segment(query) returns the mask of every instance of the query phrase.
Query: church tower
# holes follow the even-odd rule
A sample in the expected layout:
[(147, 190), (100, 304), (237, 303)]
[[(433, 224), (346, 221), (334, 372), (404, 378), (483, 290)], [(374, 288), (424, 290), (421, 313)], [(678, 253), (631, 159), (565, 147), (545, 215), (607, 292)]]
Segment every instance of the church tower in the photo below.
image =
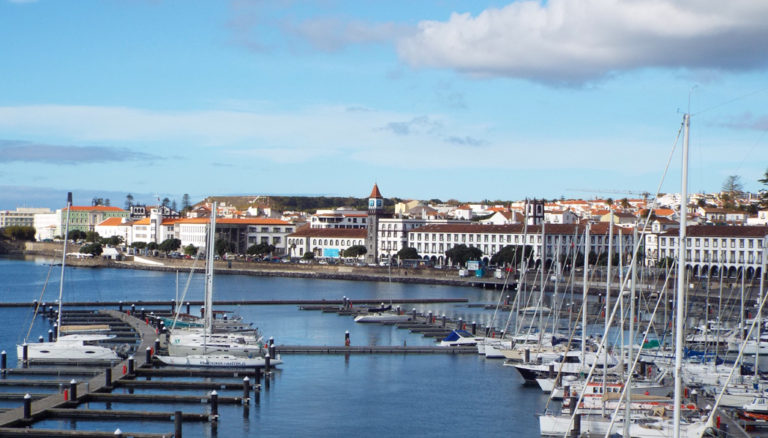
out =
[(544, 200), (538, 200), (534, 198), (532, 201), (527, 199), (526, 200), (525, 208), (527, 224), (530, 225), (540, 225), (544, 222), (545, 210), (545, 204)]
[(366, 247), (367, 251), (366, 256), (366, 261), (369, 263), (376, 263), (378, 259), (378, 238), (379, 218), (383, 212), (383, 198), (376, 183), (373, 188), (368, 200), (367, 234), (366, 239)]

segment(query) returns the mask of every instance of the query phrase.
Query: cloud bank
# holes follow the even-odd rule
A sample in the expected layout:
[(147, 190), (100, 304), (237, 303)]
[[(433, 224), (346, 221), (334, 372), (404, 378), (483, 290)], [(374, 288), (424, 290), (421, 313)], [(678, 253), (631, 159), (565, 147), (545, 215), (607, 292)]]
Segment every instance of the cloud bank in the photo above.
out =
[(116, 148), (100, 146), (84, 146), (54, 145), (16, 140), (0, 140), (0, 163), (21, 162), (32, 162), (74, 165), (88, 163), (115, 162), (151, 159), (153, 156), (123, 148)]
[(417, 34), (400, 39), (397, 48), (400, 58), (412, 67), (447, 68), (471, 75), (521, 78), (545, 83), (578, 84), (602, 78), (618, 72), (647, 68), (675, 68), (724, 70), (733, 71), (754, 69), (768, 66), (768, 26), (764, 25), (768, 17), (768, 2), (747, 0), (565, 0), (514, 2), (500, 9), (488, 9), (474, 16), (468, 13), (453, 13), (448, 21), (421, 21)]

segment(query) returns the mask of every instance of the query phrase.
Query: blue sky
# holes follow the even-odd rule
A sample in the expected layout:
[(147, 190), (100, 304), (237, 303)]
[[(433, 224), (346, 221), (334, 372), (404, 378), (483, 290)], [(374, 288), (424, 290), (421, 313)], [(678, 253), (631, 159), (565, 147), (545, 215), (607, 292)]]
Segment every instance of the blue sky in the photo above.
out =
[[(624, 192), (656, 192), (690, 98), (691, 121), (690, 190), (717, 192), (728, 175), (739, 175), (746, 190), (757, 191), (768, 166), (768, 2), (753, 0), (682, 0), (418, 1), (318, 1), (0, 0), (0, 208), (27, 206), (61, 207), (65, 191), (73, 191), (77, 204), (88, 204), (93, 197), (109, 197), (114, 205), (122, 205), (128, 192), (148, 203), (155, 193), (179, 201), (185, 192), (195, 201), (209, 195), (246, 194), (316, 194), (365, 197), (376, 181), (385, 197), (463, 200), (622, 196)], [(661, 191), (679, 191), (679, 148)]]

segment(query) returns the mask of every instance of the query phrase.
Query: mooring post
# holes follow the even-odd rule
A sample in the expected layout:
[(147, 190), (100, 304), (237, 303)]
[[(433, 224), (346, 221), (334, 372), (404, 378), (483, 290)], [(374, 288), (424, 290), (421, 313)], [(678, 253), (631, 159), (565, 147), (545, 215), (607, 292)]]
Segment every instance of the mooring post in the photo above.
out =
[(188, 314), (192, 314), (189, 312), (191, 312), (190, 308), (191, 308), (190, 302), (186, 302), (186, 313)]
[(416, 309), (414, 308), (412, 308), (412, 319), (415, 323), (416, 319)]
[(462, 318), (459, 318), (457, 322), (457, 329), (460, 330), (461, 330), (463, 325), (463, 321)]
[(158, 338), (156, 338), (154, 342), (154, 354), (157, 355), (159, 354), (160, 344), (160, 339)]
[(30, 419), (31, 417), (31, 405), (32, 399), (31, 395), (28, 393), (24, 395), (23, 414), (23, 418), (26, 419)]
[(526, 348), (524, 351), (524, 363), (529, 363), (530, 361), (530, 349)]
[(170, 302), (170, 311), (171, 315), (175, 314), (175, 302), (176, 301), (172, 300)]
[(146, 349), (145, 356), (145, 364), (151, 364), (152, 360), (152, 349), (151, 347), (147, 347)]
[(134, 315), (135, 316), (136, 307), (135, 304), (131, 304), (131, 315)]
[(265, 356), (265, 380), (268, 380), (268, 376), (267, 376), (270, 371), (270, 365), (271, 357), (268, 351)]
[(210, 421), (215, 422), (218, 420), (218, 394), (214, 389), (210, 394), (211, 413), (211, 417)]
[(175, 411), (174, 414), (174, 438), (182, 438), (182, 411)]
[(114, 433), (114, 436), (118, 438), (120, 438), (124, 435), (123, 434), (121, 430), (122, 429), (117, 428)]
[(123, 302), (121, 299), (118, 304), (118, 309), (121, 314), (123, 311)]
[(574, 418), (573, 423), (573, 428), (571, 436), (574, 437), (579, 437), (581, 434), (581, 419), (582, 415), (581, 413), (577, 413)]
[(73, 378), (70, 382), (70, 389), (69, 387), (70, 399), (71, 401), (76, 402), (77, 398), (77, 381)]
[(242, 401), (244, 405), (245, 405), (249, 404), (250, 398), (250, 380), (248, 376), (243, 377), (243, 396)]
[(349, 347), (351, 342), (350, 339), (350, 335), (348, 330), (346, 330), (345, 333), (345, 338), (344, 345), (347, 347)]
[(25, 365), (28, 361), (28, 346), (25, 342), (22, 346), (22, 361)]
[(134, 373), (134, 363), (135, 361), (134, 356), (130, 356), (128, 359), (128, 367), (127, 371), (128, 375), (133, 375)]
[(473, 321), (472, 324), (472, 334), (475, 335), (476, 335), (477, 324), (476, 321)]
[(428, 323), (431, 324), (432, 324), (433, 320), (433, 313), (434, 312), (430, 311), (428, 313)]
[(274, 339), (275, 338), (271, 337), (269, 339), (269, 348), (268, 350), (271, 357), (276, 357), (276, 348), (274, 344)]
[(6, 375), (7, 365), (7, 354), (5, 350), (3, 350), (0, 354), (0, 370), (4, 376), (5, 373)]
[(41, 343), (45, 342), (44, 338), (41, 334), (38, 339), (38, 342)]
[(549, 364), (548, 369), (548, 378), (550, 378), (550, 379), (554, 377), (554, 364)]
[(106, 387), (111, 388), (112, 384), (112, 368), (108, 366), (105, 370), (105, 383)]
[(254, 402), (255, 404), (259, 404), (260, 402), (260, 392), (261, 386), (257, 381), (254, 385)]
[(50, 329), (48, 331), (48, 342), (53, 342), (53, 331), (54, 330)]
[(445, 328), (446, 326), (446, 315), (444, 314), (442, 314), (442, 327)]
[(141, 310), (141, 318), (142, 320), (146, 320), (146, 312), (144, 307), (142, 307)]
[(255, 381), (257, 385), (261, 380), (262, 376), (262, 371), (259, 367), (255, 367), (255, 373), (254, 371), (255, 377)]

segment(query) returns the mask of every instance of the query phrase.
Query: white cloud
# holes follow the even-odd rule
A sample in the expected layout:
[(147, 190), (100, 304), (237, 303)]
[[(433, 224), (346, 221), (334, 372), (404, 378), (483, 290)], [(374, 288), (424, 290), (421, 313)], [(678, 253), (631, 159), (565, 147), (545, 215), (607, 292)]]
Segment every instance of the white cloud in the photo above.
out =
[(417, 34), (400, 40), (398, 50), (400, 57), (411, 66), (447, 68), (473, 75), (515, 77), (550, 83), (580, 83), (600, 78), (615, 72), (652, 67), (736, 70), (758, 68), (768, 65), (768, 25), (768, 2), (749, 0), (551, 0), (546, 2), (524, 1), (512, 3), (500, 9), (488, 9), (475, 16), (465, 13), (453, 13), (447, 22), (424, 21), (419, 24)]

